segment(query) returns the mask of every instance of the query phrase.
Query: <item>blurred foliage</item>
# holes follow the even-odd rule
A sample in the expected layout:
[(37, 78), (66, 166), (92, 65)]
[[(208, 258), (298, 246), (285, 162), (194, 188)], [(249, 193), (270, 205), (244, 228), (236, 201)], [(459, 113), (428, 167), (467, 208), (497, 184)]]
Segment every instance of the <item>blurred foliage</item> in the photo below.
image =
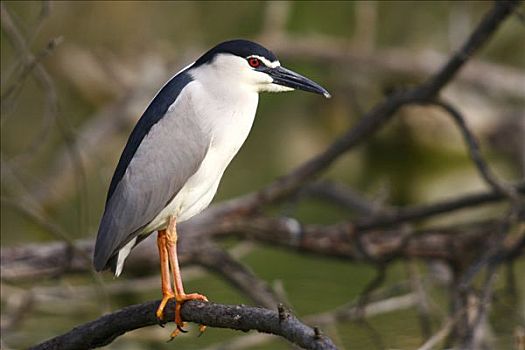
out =
[[(263, 39), (271, 7), (277, 2), (247, 1), (144, 2), (108, 1), (60, 1), (48, 3), (50, 12), (42, 14), (43, 3), (36, 1), (3, 1), (22, 30), (33, 52), (41, 52), (51, 38), (62, 37), (64, 41), (42, 62), (53, 78), (59, 100), (58, 120), (44, 120), (45, 94), (31, 78), (27, 80), (12, 105), (2, 107), (1, 150), (3, 162), (18, 162), (15, 182), (2, 171), (2, 196), (15, 198), (25, 191), (44, 185), (57, 152), (105, 107), (118, 101), (139, 84), (147, 86), (148, 95), (137, 98), (132, 111), (137, 119), (163, 82), (209, 47), (229, 38)], [(227, 171), (215, 201), (223, 200), (258, 189), (321, 151), (383, 97), (386, 90), (412, 85), (422, 78), (396, 72), (372, 73), (342, 62), (323, 62), (306, 57), (297, 60), (281, 59), (283, 64), (313, 78), (332, 92), (333, 99), (329, 101), (302, 92), (261, 96), (256, 122), (248, 140)], [(452, 123), (441, 114), (406, 109), (384, 130), (339, 160), (325, 176), (394, 205), (414, 204), (484, 188)], [(347, 44), (351, 52), (359, 52), (362, 42), (372, 53), (394, 48), (415, 55), (426, 50), (449, 54), (457, 48), (490, 6), (491, 2), (418, 1), (350, 2), (336, 1), (301, 1), (283, 4), (286, 18), (282, 33), (289, 36), (338, 39)], [(270, 282), (281, 281), (296, 312), (301, 316), (329, 309), (355, 298), (375, 274), (370, 267), (289, 252), (261, 246), (243, 259), (259, 276)], [(131, 127), (129, 123), (112, 139), (103, 140), (107, 151), (93, 160), (96, 165), (85, 169), (85, 180), (79, 175), (76, 187), (57, 204), (46, 208), (48, 214), (74, 238), (94, 237), (112, 172)], [(444, 94), (457, 102), (480, 139), (487, 158), (499, 174), (510, 180), (524, 175), (515, 157), (503, 147), (495, 147), (490, 141), (501, 120), (512, 114), (523, 118), (525, 98), (503, 98), (473, 89), (468, 91), (453, 84)], [(14, 347), (23, 347), (94, 318), (106, 309), (95, 300), (82, 302), (76, 311), (63, 309), (53, 314), (53, 304), (26, 319), (18, 333), (2, 335), (4, 341)], [(525, 67), (525, 50), (519, 48), (525, 40), (523, 23), (514, 18), (506, 22), (476, 59), (523, 71)], [(111, 344), (111, 349), (178, 348), (197, 349), (238, 335), (233, 331), (209, 329), (204, 337), (182, 336), (174, 344), (165, 344), (169, 330), (139, 330)], [(415, 348), (423, 341), (415, 309), (374, 317), (369, 321), (383, 337), (383, 344), (390, 348)], [(56, 240), (54, 236), (8, 206), (1, 205), (1, 246), (39, 241)], [(345, 322), (326, 332), (347, 348), (372, 349), (377, 347), (375, 336), (360, 323)], [(237, 303), (249, 302), (216, 275), (188, 281), (187, 290), (201, 290), (216, 302)], [(308, 200), (293, 208), (293, 215), (303, 222), (330, 223), (349, 217), (353, 214)], [(19, 58), (3, 30), (1, 36), (2, 95), (17, 75), (13, 73)], [(110, 308), (159, 297), (159, 290), (111, 300)], [(495, 303), (493, 318), (524, 320), (503, 300)], [(510, 348), (513, 330), (511, 325), (497, 328), (497, 348)], [(91, 277), (81, 276), (37, 283), (65, 286), (89, 283)], [(407, 277), (401, 262), (388, 270), (387, 287)], [(446, 312), (445, 287), (436, 287), (437, 314)], [(460, 221), (487, 213), (474, 211), (453, 218)], [(276, 341), (259, 349), (289, 348), (282, 341)], [(522, 294), (525, 273), (517, 273)], [(515, 268), (523, 271), (523, 260)]]

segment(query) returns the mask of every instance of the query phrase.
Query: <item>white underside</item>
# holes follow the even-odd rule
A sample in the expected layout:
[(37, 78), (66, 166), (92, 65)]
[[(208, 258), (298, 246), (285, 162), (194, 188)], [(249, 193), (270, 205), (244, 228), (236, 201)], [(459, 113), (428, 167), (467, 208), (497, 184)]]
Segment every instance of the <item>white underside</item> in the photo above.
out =
[[(189, 178), (187, 182), (177, 195), (173, 199), (155, 218), (152, 222), (145, 227), (143, 231), (144, 234), (166, 227), (169, 216), (174, 216), (179, 223), (187, 220), (196, 215), (206, 208), (211, 202), (216, 193), (222, 176), (227, 164), (224, 158), (217, 149), (211, 148), (197, 172)], [(230, 160), (233, 158), (234, 154), (230, 154)]]
[[(218, 83), (209, 83), (205, 85), (193, 80), (185, 89), (191, 95), (191, 99), (197, 101), (207, 101), (208, 106), (195, 106), (197, 114), (206, 129), (211, 132), (211, 143), (204, 159), (195, 174), (191, 176), (183, 187), (168, 205), (143, 229), (139, 235), (146, 235), (166, 227), (169, 216), (174, 216), (179, 223), (187, 220), (204, 210), (211, 202), (217, 191), (223, 173), (246, 139), (253, 123), (258, 101), (258, 94), (252, 91), (238, 90), (232, 90), (230, 86), (221, 87), (222, 96), (210, 91), (206, 86), (222, 86)], [(125, 260), (135, 244), (137, 238), (134, 238), (119, 251), (115, 276), (120, 275)], [(176, 102), (170, 108), (176, 108)]]

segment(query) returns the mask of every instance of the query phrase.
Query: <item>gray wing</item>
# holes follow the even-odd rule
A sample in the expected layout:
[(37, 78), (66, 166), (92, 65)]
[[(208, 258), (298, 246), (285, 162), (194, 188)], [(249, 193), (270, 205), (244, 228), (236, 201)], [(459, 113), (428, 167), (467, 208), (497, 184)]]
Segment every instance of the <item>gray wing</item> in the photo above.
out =
[(139, 234), (141, 229), (153, 220), (180, 190), (188, 179), (197, 171), (205, 155), (210, 143), (210, 137), (200, 126), (191, 103), (190, 99), (186, 98), (187, 94), (182, 93), (175, 104), (167, 112), (149, 131), (144, 137), (112, 194), (107, 201), (105, 211), (102, 218), (96, 242), (94, 260), (95, 268), (99, 271), (109, 267), (109, 260), (127, 243)]

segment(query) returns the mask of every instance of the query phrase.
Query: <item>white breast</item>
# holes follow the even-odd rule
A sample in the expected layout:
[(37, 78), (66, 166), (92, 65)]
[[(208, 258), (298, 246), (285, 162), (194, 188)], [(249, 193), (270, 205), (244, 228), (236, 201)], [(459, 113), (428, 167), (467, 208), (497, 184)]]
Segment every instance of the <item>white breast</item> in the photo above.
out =
[(211, 143), (205, 158), (195, 174), (191, 176), (183, 187), (174, 198), (143, 231), (144, 234), (166, 227), (168, 217), (172, 215), (176, 217), (178, 223), (189, 219), (202, 211), (209, 205), (217, 191), (223, 173), (246, 139), (253, 124), (258, 101), (258, 94), (248, 91), (227, 89), (219, 84), (211, 84), (216, 88), (225, 88), (218, 92), (213, 90), (199, 82), (195, 81), (188, 85), (192, 101), (201, 126), (211, 133)]

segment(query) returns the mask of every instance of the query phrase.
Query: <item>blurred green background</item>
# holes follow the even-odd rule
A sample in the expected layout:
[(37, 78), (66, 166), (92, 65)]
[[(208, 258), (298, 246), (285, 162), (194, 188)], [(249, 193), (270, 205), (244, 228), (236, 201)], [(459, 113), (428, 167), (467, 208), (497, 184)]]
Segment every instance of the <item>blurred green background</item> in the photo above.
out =
[[(32, 197), (70, 239), (94, 238), (109, 181), (131, 128), (163, 83), (213, 45), (230, 38), (249, 38), (274, 50), (282, 64), (317, 81), (333, 94), (331, 101), (302, 92), (261, 96), (256, 121), (250, 137), (225, 174), (215, 202), (256, 190), (323, 150), (392, 89), (411, 87), (427, 78), (460, 45), (491, 6), (491, 2), (404, 1), (364, 2), (322, 1), (287, 2), (159, 1), (142, 2), (110, 1), (3, 1), (32, 51), (48, 71), (57, 96), (56, 114), (49, 102), (49, 92), (31, 78), (25, 79), (12, 98), (2, 101), (1, 147), (2, 167), (2, 198), (14, 199)], [(322, 178), (341, 181), (377, 202), (398, 205), (424, 203), (486, 188), (470, 161), (458, 131), (446, 116), (434, 110), (412, 107), (402, 110), (389, 126), (338, 161)], [(484, 154), (498, 175), (512, 182), (524, 176), (525, 49), (525, 26), (516, 18), (510, 18), (471, 63), (473, 71), (456, 78), (443, 95), (457, 105), (480, 140)], [(370, 266), (291, 252), (271, 247), (255, 246), (240, 259), (271, 284), (282, 289), (299, 316), (313, 315), (355, 299), (376, 273)], [(139, 292), (121, 293), (104, 303), (95, 298), (53, 300), (38, 307), (15, 328), (2, 332), (3, 348), (22, 348), (59, 333), (117, 307), (160, 297), (156, 281)], [(342, 348), (363, 349), (388, 348), (413, 349), (424, 341), (414, 306), (368, 319), (377, 334), (363, 323), (346, 322), (325, 330)], [(203, 348), (240, 334), (230, 330), (209, 329), (203, 337), (194, 338), (195, 331), (165, 345), (169, 330), (153, 327), (122, 336), (107, 348), (118, 349)], [(1, 203), (1, 247), (58, 239), (12, 206)], [(511, 305), (517, 301), (500, 298), (493, 313), (498, 318), (495, 342), (499, 348), (510, 348), (515, 325), (524, 325), (524, 274), (517, 273), (520, 289), (519, 308)], [(354, 213), (311, 199), (276, 208), (306, 223), (331, 223), (355, 217)], [(214, 301), (228, 303), (250, 302), (220, 278), (200, 271), (187, 280), (187, 290), (201, 291)], [(2, 97), (21, 75), (20, 57), (3, 29), (1, 36)], [(65, 288), (94, 285), (93, 276), (68, 276), (57, 279), (2, 286), (4, 292), (26, 291), (35, 286), (61, 286)], [(432, 323), (435, 331), (447, 310), (447, 287), (433, 283), (427, 289), (432, 302)], [(500, 214), (504, 207), (496, 205), (428, 221), (447, 224)], [(407, 280), (407, 262), (398, 262), (388, 269), (386, 288)], [(288, 345), (277, 340), (252, 349), (285, 349)], [(7, 298), (2, 297), (2, 318), (8, 316)], [(415, 265), (424, 276), (429, 268), (421, 261)], [(57, 48), (45, 50), (49, 41), (58, 38)], [(116, 283), (108, 273), (102, 277), (107, 284)], [(227, 241), (224, 245), (235, 247), (238, 241)], [(137, 278), (124, 272), (122, 280)], [(523, 260), (515, 268), (524, 272)]]

